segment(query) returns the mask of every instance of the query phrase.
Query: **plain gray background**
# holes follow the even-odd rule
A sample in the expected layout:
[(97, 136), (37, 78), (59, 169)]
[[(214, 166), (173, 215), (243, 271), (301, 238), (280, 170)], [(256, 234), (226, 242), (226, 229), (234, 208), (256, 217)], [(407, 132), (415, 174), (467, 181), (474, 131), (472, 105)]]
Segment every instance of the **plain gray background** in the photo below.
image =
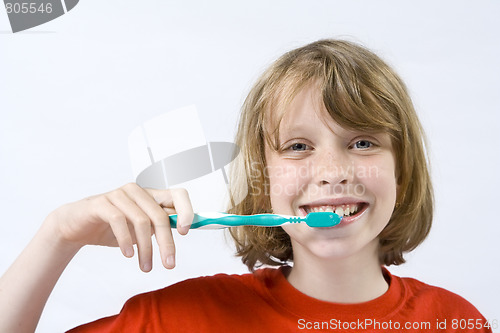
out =
[[(408, 264), (390, 269), (395, 274), (414, 277), (457, 293), (469, 300), (490, 320), (500, 319), (500, 220), (497, 215), (500, 161), (498, 141), (499, 125), (500, 47), (498, 38), (500, 5), (497, 1), (422, 1), (409, 3), (400, 1), (178, 1), (82, 0), (72, 11), (56, 20), (23, 33), (11, 34), (6, 12), (0, 8), (0, 251), (0, 272), (4, 272), (32, 237), (48, 213), (62, 204), (116, 188), (133, 180), (127, 145), (129, 131), (144, 121), (172, 109), (192, 104), (197, 105), (207, 141), (232, 141), (240, 105), (254, 80), (268, 64), (287, 50), (321, 38), (334, 37), (360, 42), (388, 61), (406, 81), (429, 138), (433, 177), (436, 193), (436, 215), (432, 232), (424, 244), (408, 256)], [(187, 278), (224, 272), (241, 274), (247, 270), (232, 254), (232, 246), (222, 232), (198, 231), (178, 240), (177, 268), (172, 271), (163, 270), (156, 254), (153, 271), (147, 275), (139, 271), (136, 259), (125, 259), (116, 248), (87, 247), (80, 252), (66, 270), (48, 302), (39, 326), (38, 332), (54, 332), (118, 312), (125, 301), (137, 293), (157, 289)]]

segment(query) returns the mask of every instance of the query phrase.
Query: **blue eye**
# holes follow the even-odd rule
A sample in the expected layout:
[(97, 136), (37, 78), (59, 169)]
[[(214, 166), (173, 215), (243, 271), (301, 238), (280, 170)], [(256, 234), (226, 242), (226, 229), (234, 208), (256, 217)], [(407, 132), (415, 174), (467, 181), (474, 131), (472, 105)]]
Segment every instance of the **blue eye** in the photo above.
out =
[(306, 144), (302, 143), (297, 143), (293, 144), (288, 148), (294, 151), (302, 151), (306, 150), (308, 146)]
[(358, 140), (354, 145), (355, 148), (360, 149), (367, 149), (373, 146), (373, 143), (367, 140)]

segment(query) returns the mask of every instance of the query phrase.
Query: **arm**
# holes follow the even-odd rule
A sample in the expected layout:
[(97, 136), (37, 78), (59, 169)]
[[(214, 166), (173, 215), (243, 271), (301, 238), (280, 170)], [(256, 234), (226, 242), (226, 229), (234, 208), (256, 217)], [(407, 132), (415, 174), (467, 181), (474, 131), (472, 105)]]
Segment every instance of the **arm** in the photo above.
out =
[(52, 290), (63, 271), (80, 247), (60, 241), (54, 239), (53, 234), (52, 221), (48, 218), (35, 236), (0, 280), (0, 311), (2, 315), (0, 321), (0, 332), (34, 332), (46, 302)]
[(116, 190), (68, 204), (57, 209), (48, 216), (35, 236), (25, 249), (0, 279), (0, 332), (34, 332), (46, 302), (57, 281), (65, 268), (80, 248), (88, 244), (111, 246), (119, 246), (125, 257), (132, 257), (134, 253), (133, 244), (137, 244), (140, 268), (145, 272), (151, 271), (152, 265), (152, 249), (151, 236), (155, 233), (163, 264), (167, 268), (173, 268), (175, 264), (175, 249), (168, 214), (179, 213), (179, 233), (186, 234), (193, 219), (193, 212), (187, 192), (183, 189), (165, 190), (142, 189), (135, 184), (128, 184)]

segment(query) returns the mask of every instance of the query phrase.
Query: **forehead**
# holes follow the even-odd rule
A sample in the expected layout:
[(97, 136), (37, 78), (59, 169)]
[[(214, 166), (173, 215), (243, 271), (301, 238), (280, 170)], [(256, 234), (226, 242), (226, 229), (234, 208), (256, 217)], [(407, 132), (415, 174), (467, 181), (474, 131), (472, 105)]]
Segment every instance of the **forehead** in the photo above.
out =
[(322, 101), (321, 95), (318, 89), (313, 86), (309, 85), (300, 90), (287, 107), (284, 111), (283, 118), (283, 123), (297, 122), (299, 119), (304, 120), (311, 117), (319, 118), (322, 113), (326, 113), (326, 109)]
[(310, 84), (299, 90), (297, 94), (288, 103), (284, 102), (277, 103), (278, 107), (270, 109), (268, 118), (269, 122), (268, 133), (274, 133), (278, 132), (283, 133), (293, 131), (299, 131), (305, 128), (317, 128), (325, 126), (332, 130), (339, 127), (332, 118), (328, 112), (322, 100), (322, 96), (320, 91), (314, 84)]
[(377, 135), (383, 141), (391, 141), (387, 129), (380, 129), (368, 128), (365, 126), (347, 126), (335, 120), (324, 104), (321, 90), (314, 84), (308, 84), (298, 91), (288, 103), (281, 101), (277, 102), (278, 107), (274, 108), (270, 108), (268, 117), (269, 123), (265, 126), (266, 138), (266, 146), (273, 147), (277, 150), (283, 142), (290, 136), (313, 136), (317, 137), (332, 133), (340, 137), (349, 137), (362, 134)]

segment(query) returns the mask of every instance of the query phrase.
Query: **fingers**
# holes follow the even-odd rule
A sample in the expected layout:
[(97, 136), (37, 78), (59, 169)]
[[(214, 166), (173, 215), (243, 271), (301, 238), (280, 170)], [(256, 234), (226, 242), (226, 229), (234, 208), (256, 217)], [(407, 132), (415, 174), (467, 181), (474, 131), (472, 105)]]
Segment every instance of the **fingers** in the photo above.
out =
[(120, 209), (115, 206), (106, 198), (102, 196), (100, 208), (96, 212), (100, 219), (104, 221), (107, 221), (111, 229), (124, 256), (128, 257), (132, 257), (134, 255), (133, 242), (131, 234), (129, 229), (127, 225), (127, 219)]
[(178, 188), (174, 189), (166, 190), (145, 189), (154, 199), (157, 203), (161, 205), (168, 214), (178, 214), (177, 225), (177, 229), (180, 234), (184, 235), (188, 232), (194, 218), (194, 214), (187, 190), (183, 188)]
[(175, 248), (167, 212), (165, 210), (178, 214), (177, 227), (178, 232), (183, 235), (186, 235), (193, 220), (194, 214), (187, 190), (181, 188), (165, 191), (150, 189), (146, 189), (149, 195), (153, 197), (156, 203), (161, 205), (161, 209), (167, 218), (166, 223), (154, 223), (155, 235), (160, 249), (160, 253), (162, 257), (162, 261), (165, 267), (169, 268), (175, 266)]
[[(152, 269), (152, 245), (151, 236), (154, 232), (159, 246), (162, 263), (167, 268), (173, 268), (175, 264), (175, 246), (168, 216), (164, 208), (171, 210), (178, 214), (178, 230), (180, 234), (187, 234), (194, 215), (187, 191), (183, 189), (160, 190), (144, 189), (135, 184), (128, 184), (121, 188), (107, 194), (109, 200), (119, 213), (113, 211), (113, 225), (110, 220), (110, 225), (124, 254), (128, 257), (133, 255), (132, 240), (127, 222), (133, 227), (139, 254), (139, 263), (141, 268), (145, 273)], [(119, 241), (117, 233), (121, 236)]]
[[(139, 254), (139, 265), (144, 272), (149, 272), (152, 267), (152, 248), (151, 235), (152, 233), (151, 220), (148, 214), (141, 207), (141, 203), (135, 198), (129, 197), (132, 193), (119, 189), (109, 194), (108, 196), (110, 200), (126, 217), (134, 231)], [(126, 222), (124, 226), (128, 229)]]
[(169, 193), (171, 194), (173, 206), (175, 209), (178, 216), (177, 223), (178, 221), (178, 225), (177, 229), (179, 233), (183, 235), (187, 234), (194, 218), (194, 214), (190, 199), (187, 191), (182, 188), (177, 189), (172, 189)]

